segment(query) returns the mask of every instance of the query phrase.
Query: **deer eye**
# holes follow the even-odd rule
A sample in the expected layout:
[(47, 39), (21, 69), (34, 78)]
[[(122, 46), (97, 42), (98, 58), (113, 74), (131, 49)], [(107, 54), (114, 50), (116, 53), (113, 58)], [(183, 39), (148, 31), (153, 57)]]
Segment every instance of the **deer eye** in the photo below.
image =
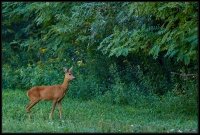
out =
[(70, 73), (69, 75), (71, 75)]

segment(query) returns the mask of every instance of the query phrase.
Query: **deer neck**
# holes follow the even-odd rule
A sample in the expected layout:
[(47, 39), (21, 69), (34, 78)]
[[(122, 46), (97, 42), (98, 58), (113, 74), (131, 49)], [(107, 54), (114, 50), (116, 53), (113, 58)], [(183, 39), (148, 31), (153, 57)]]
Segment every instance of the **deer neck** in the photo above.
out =
[(64, 80), (61, 86), (62, 86), (63, 89), (66, 90), (69, 84), (69, 80), (66, 78), (64, 78)]

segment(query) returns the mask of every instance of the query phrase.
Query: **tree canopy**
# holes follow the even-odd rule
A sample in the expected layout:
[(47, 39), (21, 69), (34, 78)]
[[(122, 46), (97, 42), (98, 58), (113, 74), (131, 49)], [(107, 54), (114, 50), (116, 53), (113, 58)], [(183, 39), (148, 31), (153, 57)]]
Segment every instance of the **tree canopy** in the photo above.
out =
[[(93, 49), (98, 50), (109, 56), (126, 56), (130, 54), (136, 54), (141, 52), (145, 55), (151, 55), (156, 59), (160, 53), (163, 53), (165, 57), (173, 58), (175, 61), (182, 62), (186, 65), (197, 62), (197, 44), (198, 39), (197, 30), (197, 16), (198, 6), (196, 2), (113, 2), (97, 2), (93, 3), (87, 2), (82, 2), (78, 3), (74, 2), (52, 2), (3, 2), (3, 34), (4, 43), (9, 42), (15, 49), (20, 48), (27, 52), (31, 52), (31, 51), (43, 53), (49, 56), (62, 57), (65, 49), (70, 45), (76, 48)], [(55, 51), (60, 52), (55, 54)]]

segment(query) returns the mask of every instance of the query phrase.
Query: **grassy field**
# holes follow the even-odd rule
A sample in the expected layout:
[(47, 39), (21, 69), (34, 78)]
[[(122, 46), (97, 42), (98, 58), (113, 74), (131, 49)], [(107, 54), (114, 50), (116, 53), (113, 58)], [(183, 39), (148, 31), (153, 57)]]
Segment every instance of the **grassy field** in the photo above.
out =
[(18, 90), (3, 90), (2, 95), (3, 100), (2, 107), (2, 133), (9, 132), (59, 132), (63, 133), (82, 132), (105, 132), (103, 133), (112, 132), (131, 132), (136, 133), (155, 132), (159, 133), (168, 132), (197, 132), (198, 127), (198, 123), (197, 116), (189, 116), (175, 112), (170, 114), (156, 111), (151, 107), (141, 107), (113, 105), (109, 104), (101, 103), (96, 100), (87, 101), (83, 101), (75, 99), (71, 99), (66, 96), (62, 102), (63, 108), (63, 120), (60, 120), (58, 111), (57, 107), (54, 113), (54, 120), (52, 121), (48, 120), (51, 107), (51, 102), (46, 101), (40, 102), (35, 106), (33, 108), (31, 112), (32, 116), (30, 120), (26, 114), (25, 107), (28, 102), (28, 99), (26, 95), (26, 92)]

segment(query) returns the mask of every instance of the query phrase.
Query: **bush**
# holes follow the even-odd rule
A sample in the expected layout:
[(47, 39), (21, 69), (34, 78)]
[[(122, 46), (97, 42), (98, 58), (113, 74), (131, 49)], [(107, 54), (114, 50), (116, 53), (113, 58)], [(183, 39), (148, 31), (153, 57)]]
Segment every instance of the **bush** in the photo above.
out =
[(56, 70), (52, 70), (52, 67), (31, 66), (26, 67), (22, 67), (18, 69), (13, 70), (10, 66), (3, 66), (3, 88), (6, 89), (8, 88), (13, 89), (17, 89), (15, 88), (22, 89), (28, 89), (31, 87), (39, 85), (50, 85), (55, 84), (62, 83), (62, 82), (64, 78), (64, 71), (63, 74), (62, 74)]
[(2, 73), (3, 77), (2, 78), (3, 84), (3, 88), (6, 89), (11, 88), (15, 88), (18, 80), (16, 75), (15, 75), (13, 70), (11, 69), (9, 65), (4, 65), (2, 68)]
[(79, 74), (77, 71), (76, 76), (76, 80), (72, 81), (70, 86), (70, 90), (68, 94), (71, 97), (76, 98), (80, 98), (86, 100), (93, 98), (94, 98), (98, 95), (101, 95), (102, 87), (100, 87), (100, 83), (98, 83), (98, 79), (94, 76), (92, 75), (84, 76), (83, 74)]

